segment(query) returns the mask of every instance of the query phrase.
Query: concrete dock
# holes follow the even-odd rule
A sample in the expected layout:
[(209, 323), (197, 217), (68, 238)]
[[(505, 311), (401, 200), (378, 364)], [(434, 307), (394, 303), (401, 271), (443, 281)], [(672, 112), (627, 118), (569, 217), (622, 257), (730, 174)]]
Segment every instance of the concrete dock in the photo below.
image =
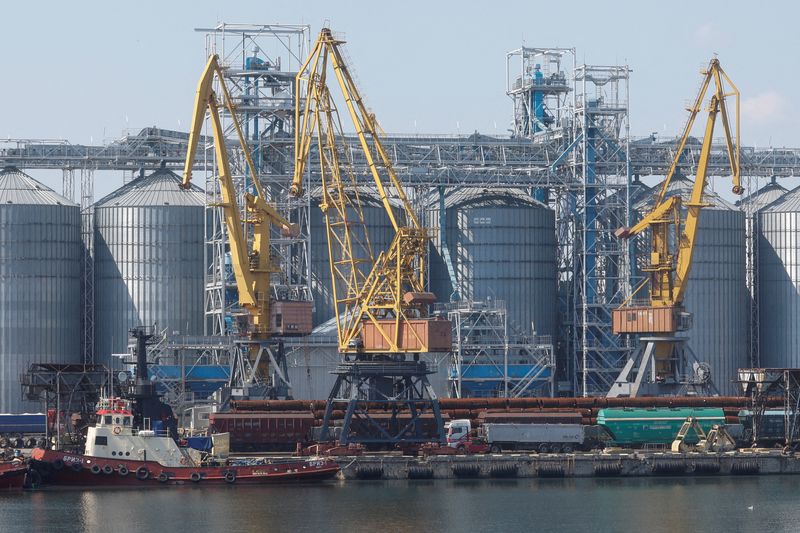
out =
[(337, 459), (342, 469), (341, 476), (346, 479), (419, 479), (480, 478), (537, 478), (586, 477), (621, 477), (717, 475), (753, 475), (800, 474), (800, 455), (785, 454), (778, 450), (740, 451), (724, 453), (681, 453), (636, 451), (612, 453), (543, 454), (529, 453), (514, 453), (479, 455), (459, 455), (418, 457), (386, 455), (345, 456)]

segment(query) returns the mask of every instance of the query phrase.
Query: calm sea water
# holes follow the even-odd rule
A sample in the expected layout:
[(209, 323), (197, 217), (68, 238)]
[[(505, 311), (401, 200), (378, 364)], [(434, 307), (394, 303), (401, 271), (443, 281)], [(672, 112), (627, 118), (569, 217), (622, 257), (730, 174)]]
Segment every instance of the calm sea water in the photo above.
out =
[(413, 531), (504, 532), (508, 531), (661, 532), (707, 531), (712, 532), (800, 531), (800, 477), (778, 477), (671, 478), (550, 480), (331, 482), (321, 485), (296, 485), (265, 487), (191, 487), (148, 490), (66, 491), (0, 495), (0, 532), (63, 532), (82, 531), (124, 533), (136, 531), (159, 532), (187, 531), (191, 532), (322, 531)]

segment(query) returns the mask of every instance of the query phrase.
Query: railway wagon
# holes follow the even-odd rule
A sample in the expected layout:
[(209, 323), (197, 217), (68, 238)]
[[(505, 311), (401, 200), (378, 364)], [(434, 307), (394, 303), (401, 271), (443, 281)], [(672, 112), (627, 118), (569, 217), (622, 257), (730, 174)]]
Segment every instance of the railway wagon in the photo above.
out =
[[(605, 429), (612, 439), (611, 445), (635, 447), (650, 444), (661, 444), (666, 445), (671, 444), (687, 417), (695, 417), (703, 429), (708, 432), (714, 424), (725, 424), (725, 415), (722, 408), (655, 408), (651, 409), (635, 408), (606, 408), (598, 411), (597, 424)], [(685, 441), (689, 444), (694, 444), (698, 441), (695, 433), (691, 432)]]
[(305, 446), (309, 444), (311, 429), (314, 424), (314, 415), (309, 412), (300, 412), (260, 413), (210, 413), (209, 418), (209, 433), (229, 433), (231, 451), (235, 452), (258, 451), (294, 451), (298, 442)]
[[(785, 440), (785, 410), (770, 409), (764, 411), (761, 421), (759, 432), (758, 444), (762, 446), (767, 446), (783, 444)], [(741, 410), (738, 415), (741, 422), (744, 428), (744, 434), (743, 438), (747, 443), (752, 443), (753, 427), (753, 413), (749, 410)]]

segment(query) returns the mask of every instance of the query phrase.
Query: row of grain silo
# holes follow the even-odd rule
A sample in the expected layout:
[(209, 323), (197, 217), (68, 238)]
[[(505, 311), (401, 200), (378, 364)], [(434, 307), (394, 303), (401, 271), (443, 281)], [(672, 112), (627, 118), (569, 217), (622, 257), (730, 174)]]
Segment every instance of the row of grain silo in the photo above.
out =
[[(204, 195), (200, 189), (184, 190), (177, 186), (181, 178), (164, 168), (135, 179), (95, 204), (95, 361), (110, 365), (112, 354), (126, 351), (128, 328), (154, 323), (166, 331), (197, 335), (203, 332), (204, 248)], [(21, 400), (18, 378), (34, 362), (81, 363), (81, 290), (83, 249), (79, 207), (14, 167), (0, 171), (0, 242), (0, 376), (0, 413), (38, 408)], [(454, 188), (445, 192), (443, 216), (438, 197), (430, 199), (426, 219), (433, 232), (429, 277), (432, 291), (444, 302), (456, 291), (464, 298), (481, 300), (489, 298), (506, 301), (511, 324), (524, 332), (555, 336), (557, 329), (555, 217), (553, 211), (524, 191)], [(700, 359), (709, 362), (721, 393), (735, 393), (735, 370), (749, 365), (747, 338), (749, 311), (746, 277), (746, 214), (709, 192), (704, 200), (712, 205), (703, 211), (686, 306), (695, 316), (689, 344)], [(787, 193), (774, 182), (743, 206), (756, 222), (753, 230), (759, 283), (761, 362), (762, 366), (800, 366), (797, 323), (800, 319), (800, 192)], [(315, 301), (314, 325), (322, 325), (334, 316), (324, 219), (312, 201), (311, 236), (312, 285)], [(361, 198), (375, 253), (386, 248), (394, 235), (379, 201), (365, 190)], [(289, 373), (298, 384), (313, 374), (313, 384), (301, 396), (325, 397), (333, 379), (312, 359), (298, 360)], [(643, 184), (631, 189), (637, 211), (646, 212), (652, 192)], [(667, 193), (688, 197), (692, 182), (678, 176)]]
[[(441, 302), (448, 302), (455, 293), (465, 300), (497, 300), (505, 302), (511, 328), (520, 333), (555, 336), (557, 326), (555, 218), (553, 211), (523, 191), (510, 189), (456, 188), (445, 191), (443, 214), (437, 193), (420, 203), (427, 206), (425, 220), (432, 236), (428, 277), (431, 290)], [(290, 380), (297, 384), (292, 393), (299, 399), (326, 398), (335, 380), (328, 371), (336, 358), (334, 304), (331, 292), (331, 277), (328, 257), (327, 232), (323, 214), (316, 208), (320, 200), (319, 193), (312, 193), (311, 230), (311, 262), (315, 330), (312, 342), (296, 341), (295, 355), (289, 362)], [(375, 191), (364, 189), (359, 191), (363, 217), (369, 229), (369, 239), (374, 255), (388, 248), (394, 236), (394, 230)], [(448, 389), (449, 359), (440, 355), (429, 356), (434, 373), (428, 378), (438, 394), (445, 395)], [(450, 270), (455, 272), (455, 279), (451, 279)], [(446, 260), (454, 266), (448, 270)]]
[[(463, 299), (478, 300), (493, 299), (506, 301), (510, 319), (520, 331), (554, 336), (556, 329), (556, 267), (555, 216), (553, 210), (520, 190), (493, 190), (465, 188), (447, 192), (445, 202), (444, 233), (436, 198), (430, 200), (427, 220), (432, 236), (429, 277), (431, 290), (445, 303), (455, 291)], [(311, 229), (311, 252), (312, 290), (314, 300), (314, 327), (320, 326), (334, 317), (334, 304), (331, 292), (331, 276), (328, 257), (327, 232), (323, 215), (316, 207), (320, 200), (318, 194), (312, 194)], [(369, 231), (369, 239), (374, 256), (388, 248), (395, 234), (378, 195), (365, 189), (360, 192), (363, 216)], [(450, 279), (443, 253), (448, 253), (456, 272), (456, 280)]]
[[(204, 270), (203, 252), (204, 232), (204, 195), (199, 189), (181, 190), (178, 176), (164, 168), (132, 181), (95, 204), (94, 252), (95, 324), (95, 363), (112, 365), (112, 354), (126, 352), (129, 328), (140, 325), (158, 324), (160, 328), (194, 334), (202, 333)], [(82, 341), (82, 294), (84, 247), (81, 231), (81, 214), (78, 206), (18, 169), (9, 166), (0, 171), (0, 344), (0, 412), (20, 412), (38, 410), (42, 407), (22, 399), (19, 377), (35, 363), (79, 364), (83, 362)]]

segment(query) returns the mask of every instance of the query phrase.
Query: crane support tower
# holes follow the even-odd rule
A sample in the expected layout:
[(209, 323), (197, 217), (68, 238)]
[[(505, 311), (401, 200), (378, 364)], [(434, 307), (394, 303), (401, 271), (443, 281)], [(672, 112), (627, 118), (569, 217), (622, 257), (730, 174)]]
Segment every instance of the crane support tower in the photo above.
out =
[[(644, 270), (648, 275), (627, 300), (612, 315), (612, 331), (617, 334), (640, 334), (639, 345), (620, 373), (607, 396), (670, 395), (693, 393), (711, 394), (715, 390), (708, 365), (699, 361), (687, 344), (688, 338), (676, 334), (691, 329), (692, 317), (683, 306), (692, 264), (692, 258), (697, 239), (701, 212), (706, 205), (703, 199), (716, 119), (721, 119), (733, 184), (733, 193), (739, 195), (743, 192), (740, 179), (739, 91), (721, 67), (718, 59), (714, 57), (705, 71), (700, 90), (693, 104), (673, 161), (650, 213), (632, 227), (619, 229), (616, 234), (618, 238), (628, 238), (650, 230), (650, 259)], [(708, 113), (694, 184), (689, 202), (683, 203), (678, 196), (666, 197), (669, 185), (677, 170), (696, 118), (701, 111), (709, 88), (713, 90), (706, 108)], [(633, 298), (645, 285), (649, 285), (649, 300), (638, 305)], [(733, 98), (735, 128), (732, 134), (727, 101)]]
[[(362, 99), (343, 55), (342, 43), (325, 27), (296, 78), (295, 174), (290, 193), (296, 197), (304, 196), (303, 180), (310, 151), (316, 149), (320, 165), (321, 199), (319, 206), (325, 217), (339, 350), (342, 359), (335, 372), (337, 380), (329, 396), (322, 431), (322, 440), (330, 438), (330, 420), (334, 405), (344, 403), (347, 407), (340, 438), (340, 443), (397, 444), (444, 440), (444, 429), (437, 398), (426, 376), (432, 372), (418, 359), (421, 353), (450, 351), (452, 334), (449, 320), (428, 315), (436, 296), (426, 290), (425, 274), (429, 235), (421, 225), (401, 184), (379, 134), (382, 130)], [(395, 232), (390, 246), (376, 254), (371, 245), (363, 211), (364, 186), (358, 186), (337, 107), (328, 83), (330, 77), (334, 79), (353, 125), (378, 197)], [(388, 417), (381, 419), (369, 411), (377, 403)], [(435, 436), (423, 430), (432, 414)]]
[[(211, 55), (198, 83), (181, 187), (190, 187), (195, 157), (206, 113), (210, 114), (212, 135), (214, 141), (216, 165), (228, 242), (240, 307), (245, 311), (237, 318), (239, 337), (237, 341), (242, 347), (238, 352), (241, 356), (232, 360), (231, 386), (235, 388), (246, 387), (267, 388), (270, 396), (281, 388), (286, 396), (291, 386), (287, 377), (282, 343), (273, 337), (277, 335), (293, 336), (310, 334), (312, 303), (305, 301), (280, 301), (272, 289), (272, 276), (281, 272), (271, 253), (270, 237), (274, 227), (287, 236), (297, 232), (296, 226), (287, 221), (268, 201), (255, 169), (252, 157), (238, 120), (234, 103), (229, 94), (217, 56)], [(237, 200), (240, 194), (233, 179), (217, 97), (213, 87), (215, 75), (219, 81), (223, 104), (231, 116), (242, 152), (251, 176), (252, 189), (244, 192), (244, 211)]]

